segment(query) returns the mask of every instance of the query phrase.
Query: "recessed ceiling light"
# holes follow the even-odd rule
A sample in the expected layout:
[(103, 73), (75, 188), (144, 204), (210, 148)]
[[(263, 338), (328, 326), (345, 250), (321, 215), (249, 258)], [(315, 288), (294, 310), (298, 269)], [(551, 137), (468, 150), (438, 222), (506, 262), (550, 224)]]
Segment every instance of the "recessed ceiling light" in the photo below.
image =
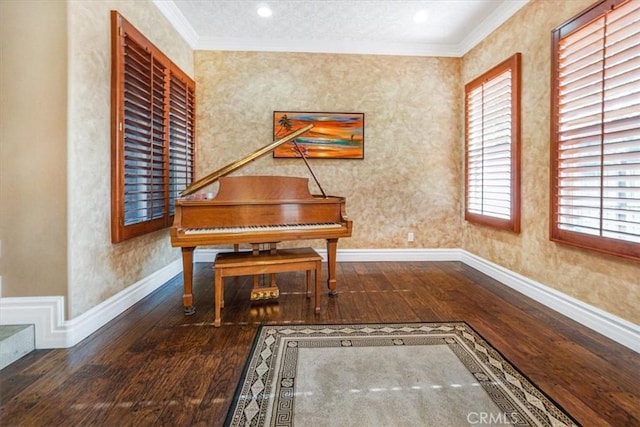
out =
[(257, 8), (257, 12), (259, 16), (266, 18), (271, 16), (273, 12), (272, 11), (267, 5), (261, 5)]
[(414, 16), (413, 21), (416, 23), (423, 23), (427, 21), (428, 17), (429, 14), (427, 10), (419, 10)]

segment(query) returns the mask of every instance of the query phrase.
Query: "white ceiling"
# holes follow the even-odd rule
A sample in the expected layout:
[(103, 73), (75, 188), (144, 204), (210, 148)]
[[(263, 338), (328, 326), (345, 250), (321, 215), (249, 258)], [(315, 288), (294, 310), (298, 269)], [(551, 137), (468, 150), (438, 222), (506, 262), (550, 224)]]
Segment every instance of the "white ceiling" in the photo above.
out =
[[(523, 6), (529, 0), (152, 0), (194, 50), (269, 51), (343, 53), (430, 56), (462, 56)], [(273, 11), (272, 17), (264, 18), (257, 15), (257, 7), (267, 4)], [(415, 23), (412, 18), (420, 10), (427, 10), (427, 20), (423, 23)]]

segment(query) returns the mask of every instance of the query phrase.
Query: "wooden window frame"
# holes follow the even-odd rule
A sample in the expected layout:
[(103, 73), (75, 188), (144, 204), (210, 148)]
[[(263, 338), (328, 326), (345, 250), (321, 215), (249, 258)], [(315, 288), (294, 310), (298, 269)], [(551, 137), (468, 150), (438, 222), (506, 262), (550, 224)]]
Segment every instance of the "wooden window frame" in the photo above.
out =
[[(111, 97), (111, 237), (113, 244), (169, 227), (172, 223), (175, 200), (181, 191), (192, 182), (195, 163), (195, 82), (175, 65), (140, 32), (116, 11), (111, 11), (112, 74)], [(134, 81), (139, 75), (144, 81), (138, 87)], [(138, 63), (131, 59), (137, 56), (142, 59)], [(136, 98), (140, 100), (139, 104), (132, 103)], [(125, 61), (129, 51), (129, 64)]]
[[(521, 53), (516, 53), (507, 59), (465, 85), (465, 220), (470, 222), (516, 233), (520, 233), (521, 211), (520, 191), (521, 159), (521, 129)], [(510, 127), (510, 197), (509, 218), (502, 218), (472, 211), (470, 207), (470, 130), (470, 96), (471, 92), (511, 70)], [(483, 140), (482, 144), (484, 152), (485, 145)], [(485, 200), (483, 195), (481, 200)]]
[[(600, 170), (600, 185), (596, 189), (600, 194), (599, 208), (600, 212), (599, 217), (594, 219), (600, 222), (599, 235), (590, 234), (573, 230), (569, 230), (567, 225), (560, 225), (562, 215), (561, 210), (561, 157), (563, 150), (569, 150), (562, 147), (560, 122), (561, 118), (560, 106), (561, 98), (560, 79), (560, 43), (569, 36), (587, 27), (603, 17), (609, 12), (625, 4), (627, 0), (601, 0), (582, 12), (559, 26), (552, 31), (551, 44), (551, 112), (550, 193), (551, 197), (550, 204), (550, 240), (556, 242), (633, 260), (640, 261), (640, 243), (605, 236), (604, 215), (605, 206), (604, 201), (604, 191), (608, 188), (623, 188), (621, 187), (607, 187), (604, 183), (605, 175), (605, 152), (607, 145), (604, 119), (600, 118), (600, 133), (594, 136), (599, 138), (600, 156), (599, 166)], [(603, 100), (606, 93), (605, 86), (608, 79), (601, 77)], [(604, 74), (606, 68), (606, 59), (602, 59), (602, 66), (598, 70)], [(605, 112), (605, 101), (600, 101), (601, 111)], [(636, 215), (640, 215), (640, 211), (636, 208), (630, 212)], [(637, 155), (638, 151), (630, 153)], [(582, 170), (588, 168), (582, 165)]]

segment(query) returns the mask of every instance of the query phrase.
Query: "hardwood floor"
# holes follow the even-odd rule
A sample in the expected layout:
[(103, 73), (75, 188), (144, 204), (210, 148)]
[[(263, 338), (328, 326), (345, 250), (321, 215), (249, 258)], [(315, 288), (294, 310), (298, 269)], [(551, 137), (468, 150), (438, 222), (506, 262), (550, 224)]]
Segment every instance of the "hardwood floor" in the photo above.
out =
[(279, 303), (249, 302), (251, 277), (226, 279), (225, 305), (221, 328), (213, 328), (213, 273), (210, 264), (197, 264), (194, 273), (196, 315), (185, 317), (182, 313), (182, 288), (180, 279), (174, 279), (73, 348), (35, 351), (0, 371), (0, 425), (9, 426), (136, 425), (214, 426), (222, 425), (259, 323), (349, 323), (443, 321), (466, 321), (524, 374), (584, 426), (640, 426), (640, 355), (529, 299), (471, 268), (456, 262), (373, 262), (369, 263), (338, 263), (337, 274), (339, 296), (331, 297), (323, 292), (320, 315), (313, 315), (313, 299), (305, 299), (304, 272), (284, 273), (277, 276), (281, 292)]

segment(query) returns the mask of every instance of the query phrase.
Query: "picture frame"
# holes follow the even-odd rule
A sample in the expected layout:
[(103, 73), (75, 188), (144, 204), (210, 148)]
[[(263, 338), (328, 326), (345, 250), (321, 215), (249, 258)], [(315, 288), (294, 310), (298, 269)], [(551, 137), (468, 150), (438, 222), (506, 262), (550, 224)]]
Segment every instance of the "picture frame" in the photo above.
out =
[(274, 141), (309, 124), (314, 124), (313, 128), (299, 137), (276, 148), (273, 152), (273, 158), (297, 158), (301, 157), (299, 150), (303, 150), (305, 157), (310, 158), (339, 159), (364, 159), (364, 113), (321, 112), (273, 111), (273, 133)]

